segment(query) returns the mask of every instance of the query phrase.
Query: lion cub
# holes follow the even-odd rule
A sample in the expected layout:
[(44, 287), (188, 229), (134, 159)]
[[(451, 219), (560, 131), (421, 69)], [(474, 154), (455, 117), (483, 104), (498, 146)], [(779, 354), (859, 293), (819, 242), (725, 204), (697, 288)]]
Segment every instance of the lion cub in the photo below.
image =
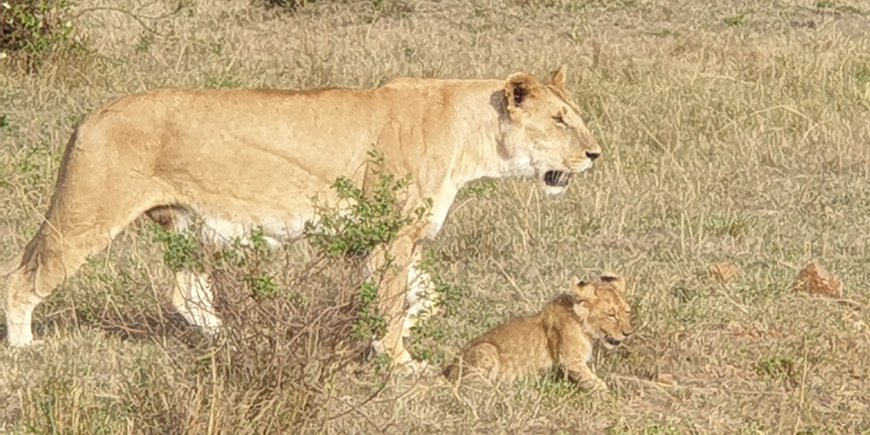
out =
[(536, 314), (512, 319), (471, 341), (456, 361), (445, 369), (443, 373), (448, 379), (455, 380), (464, 375), (474, 374), (490, 381), (511, 380), (536, 373), (558, 365), (570, 379), (589, 389), (597, 391), (607, 390), (607, 385), (586, 365), (591, 356), (594, 341), (600, 341), (605, 348), (613, 349), (634, 332), (630, 324), (630, 308), (624, 298), (625, 282), (623, 278), (609, 272), (593, 283), (586, 283), (574, 277), (572, 292), (559, 294)]

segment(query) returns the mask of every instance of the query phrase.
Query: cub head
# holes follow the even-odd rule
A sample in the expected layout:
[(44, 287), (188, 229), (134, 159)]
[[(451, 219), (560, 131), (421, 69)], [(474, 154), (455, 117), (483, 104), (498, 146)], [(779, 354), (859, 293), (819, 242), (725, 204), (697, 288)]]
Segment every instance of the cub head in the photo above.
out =
[(605, 272), (598, 281), (589, 284), (574, 277), (573, 295), (575, 299), (575, 311), (581, 318), (585, 318), (584, 327), (585, 332), (594, 339), (600, 341), (605, 348), (612, 349), (618, 346), (634, 332), (630, 322), (631, 309), (624, 297), (625, 293), (625, 282), (623, 278), (615, 274)]
[(556, 195), (565, 191), (573, 175), (591, 168), (595, 159), (601, 155), (601, 149), (585, 124), (577, 105), (566, 88), (566, 69), (563, 65), (548, 82), (541, 82), (531, 75), (524, 73), (514, 73), (507, 78), (504, 88), (504, 98), (505, 116), (502, 124), (503, 142), (500, 151), (511, 167), (511, 171), (517, 175), (537, 177), (547, 195)]

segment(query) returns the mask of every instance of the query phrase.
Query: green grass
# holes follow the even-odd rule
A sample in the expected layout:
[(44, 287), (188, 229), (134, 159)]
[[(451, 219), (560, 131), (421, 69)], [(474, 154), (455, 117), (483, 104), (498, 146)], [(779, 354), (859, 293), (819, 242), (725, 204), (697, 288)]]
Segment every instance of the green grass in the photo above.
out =
[[(596, 351), (592, 364), (614, 391), (606, 396), (590, 395), (552, 376), (493, 388), (454, 388), (433, 377), (410, 382), (385, 376), (378, 360), (342, 367), (313, 332), (291, 346), (258, 337), (234, 350), (208, 345), (167, 310), (171, 273), (151, 226), (139, 221), (113, 243), (108, 254), (95, 257), (36, 311), (36, 332), (48, 342), (42, 347), (15, 352), (0, 345), (0, 433), (278, 433), (285, 432), (486, 433), (867, 433), (870, 429), (868, 300), (870, 296), (870, 104), (866, 22), (867, 1), (797, 3), (622, 1), (476, 1), (308, 2), (291, 14), (238, 1), (200, 0), (158, 20), (146, 21), (152, 33), (130, 16), (102, 9), (82, 13), (73, 24), (95, 52), (85, 61), (51, 58), (30, 74), (8, 59), (0, 62), (0, 256), (10, 259), (33, 234), (50, 198), (62, 149), (75, 123), (99, 105), (121, 94), (163, 86), (252, 87), (374, 86), (398, 75), (441, 77), (502, 77), (521, 69), (543, 76), (567, 63), (569, 84), (604, 152), (594, 170), (576, 178), (563, 199), (545, 198), (527, 181), (478, 182), (461, 193), (439, 238), (425, 246), (427, 264), (450, 303), (449, 312), (421, 325), (410, 346), (413, 353), (439, 366), (450, 360), (467, 340), (511, 316), (532, 312), (567, 285), (571, 275), (591, 277), (608, 268), (627, 276), (638, 334), (616, 352)], [(297, 286), (313, 260), (312, 247), (301, 242), (276, 256), (267, 287), (295, 290), (299, 294), (247, 312), (253, 323), (280, 309), (294, 311), (275, 331), (296, 331), (312, 319), (304, 309), (353, 290), (345, 262), (329, 266)], [(844, 301), (814, 298), (788, 291), (800, 267), (814, 259), (845, 281)], [(176, 4), (123, 0), (117, 6), (143, 17), (162, 16)], [(744, 271), (737, 280), (722, 285), (710, 276), (709, 266), (730, 260)], [(72, 10), (84, 12), (101, 2), (78, 0)]]

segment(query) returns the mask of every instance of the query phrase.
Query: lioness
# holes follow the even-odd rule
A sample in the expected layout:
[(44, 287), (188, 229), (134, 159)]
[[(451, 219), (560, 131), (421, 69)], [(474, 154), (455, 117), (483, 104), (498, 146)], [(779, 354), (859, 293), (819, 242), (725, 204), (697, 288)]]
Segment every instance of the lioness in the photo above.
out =
[[(215, 243), (247, 236), (253, 227), (259, 227), (271, 243), (290, 241), (302, 235), (305, 222), (315, 214), (314, 197), (327, 203), (337, 199), (331, 184), (341, 175), (370, 190), (373, 176), (366, 154), (373, 149), (383, 156), (384, 170), (398, 177), (412, 177), (405, 208), (410, 212), (431, 198), (431, 214), (420, 223), (403, 228), (394, 243), (369, 255), (369, 270), (380, 270), (388, 258), (397, 266), (381, 277), (379, 305), (388, 325), (384, 337), (374, 344), (399, 364), (413, 362), (402, 343), (406, 287), (409, 276), (426, 277), (415, 267), (420, 257), (418, 241), (436, 236), (458, 191), (467, 183), (483, 177), (536, 177), (549, 195), (564, 192), (573, 174), (587, 170), (602, 153), (565, 86), (566, 74), (564, 66), (545, 83), (526, 73), (514, 73), (505, 79), (481, 80), (399, 79), (375, 89), (333, 88), (301, 91), (250, 89), (162, 89), (124, 96), (106, 104), (81, 123), (72, 135), (62, 159), (54, 194), (41, 226), (11, 267), (6, 303), (7, 340), (14, 347), (32, 343), (32, 310), (91, 255), (100, 251), (132, 221), (143, 214), (172, 230), (188, 228), (195, 217), (204, 223), (203, 235)], [(184, 318), (211, 334), (221, 325), (213, 310), (208, 276), (184, 269), (177, 273), (171, 301)], [(428, 291), (425, 284), (414, 284), (409, 292), (415, 296)]]
[(572, 292), (560, 294), (548, 303), (537, 314), (513, 319), (493, 329), (470, 342), (456, 360), (444, 370), (443, 375), (454, 381), (463, 375), (470, 374), (490, 381), (509, 380), (534, 374), (559, 365), (569, 378), (594, 391), (607, 390), (607, 386), (587, 365), (595, 341), (599, 341), (608, 349), (614, 348), (633, 333), (630, 321), (630, 307), (624, 299), (625, 285), (624, 279), (614, 274), (603, 274), (598, 282), (590, 283), (583, 282), (575, 278)]

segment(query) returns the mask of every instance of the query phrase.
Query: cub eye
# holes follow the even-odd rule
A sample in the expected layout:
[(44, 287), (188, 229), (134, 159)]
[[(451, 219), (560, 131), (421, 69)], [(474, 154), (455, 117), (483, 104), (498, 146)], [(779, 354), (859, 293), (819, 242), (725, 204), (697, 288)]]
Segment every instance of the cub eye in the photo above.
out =
[(556, 123), (561, 126), (566, 127), (568, 126), (564, 119), (562, 115), (557, 115), (553, 117), (553, 118)]

